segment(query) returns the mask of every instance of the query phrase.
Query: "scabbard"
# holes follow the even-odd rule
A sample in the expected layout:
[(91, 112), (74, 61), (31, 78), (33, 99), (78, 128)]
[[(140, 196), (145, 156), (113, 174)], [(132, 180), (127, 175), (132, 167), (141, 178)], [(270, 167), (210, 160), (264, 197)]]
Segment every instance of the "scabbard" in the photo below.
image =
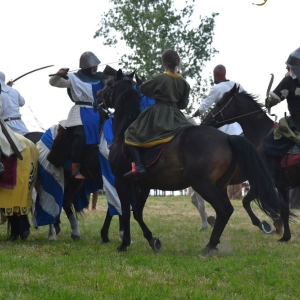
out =
[(12, 148), (14, 152), (20, 160), (23, 160), (23, 158), (21, 154), (11, 137), (4, 125), (0, 122), (1, 128), (3, 133), (7, 139)]

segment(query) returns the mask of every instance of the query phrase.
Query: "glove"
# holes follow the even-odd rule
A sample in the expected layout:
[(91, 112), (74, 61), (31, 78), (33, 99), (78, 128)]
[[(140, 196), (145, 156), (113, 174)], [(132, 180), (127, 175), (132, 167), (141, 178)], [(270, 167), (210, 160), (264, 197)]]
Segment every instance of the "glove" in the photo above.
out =
[(269, 97), (265, 99), (265, 107), (268, 109), (278, 104), (281, 101), (278, 99), (273, 97)]

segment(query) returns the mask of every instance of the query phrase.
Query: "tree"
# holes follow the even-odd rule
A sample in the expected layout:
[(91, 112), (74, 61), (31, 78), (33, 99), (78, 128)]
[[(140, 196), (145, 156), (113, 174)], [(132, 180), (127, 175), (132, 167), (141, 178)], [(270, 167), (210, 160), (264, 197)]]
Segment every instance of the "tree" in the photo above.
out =
[(199, 24), (193, 27), (192, 17), (194, 9), (194, 4), (195, 0), (186, 0), (185, 5), (181, 10), (176, 9), (173, 0), (108, 0), (115, 5), (101, 16), (100, 27), (95, 33), (94, 38), (99, 37), (104, 37), (104, 45), (115, 47), (122, 39), (133, 53), (125, 54), (121, 57), (122, 66), (129, 71), (136, 69), (139, 76), (143, 75), (148, 79), (154, 75), (164, 71), (161, 62), (161, 55), (165, 49), (171, 48), (177, 51), (182, 59), (181, 73), (183, 77), (187, 79), (191, 86), (190, 105), (186, 111), (190, 113), (194, 103), (199, 103), (199, 99), (204, 97), (207, 90), (208, 83), (212, 84), (211, 77), (208, 81), (200, 76), (206, 61), (209, 61), (217, 51), (212, 47), (213, 35), (213, 31), (215, 24), (214, 17), (219, 14), (213, 13), (211, 17), (199, 18)]

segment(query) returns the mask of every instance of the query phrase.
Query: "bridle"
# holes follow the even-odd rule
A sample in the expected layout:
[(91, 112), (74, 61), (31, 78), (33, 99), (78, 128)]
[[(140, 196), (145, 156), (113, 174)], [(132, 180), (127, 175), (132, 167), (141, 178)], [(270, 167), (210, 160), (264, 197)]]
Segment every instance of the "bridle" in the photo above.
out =
[[(133, 80), (132, 78), (128, 76), (124, 76), (119, 79), (116, 78), (116, 75), (103, 89), (102, 93), (102, 97), (105, 105), (109, 107), (114, 108), (113, 98), (114, 92), (116, 88), (121, 82), (128, 81), (133, 82)], [(108, 101), (108, 106), (106, 103), (106, 101)]]
[[(234, 94), (224, 106), (218, 111), (215, 114), (211, 113), (210, 114), (213, 119), (213, 120), (215, 123), (216, 124), (222, 124), (226, 122), (238, 119), (248, 115), (250, 115), (261, 111), (261, 110), (258, 110), (248, 113), (235, 117), (228, 119), (224, 119), (223, 112), (225, 109), (230, 103), (233, 99), (236, 94)], [(267, 109), (262, 109), (263, 112), (261, 113), (263, 114), (258, 115), (258, 118), (264, 117), (263, 116), (265, 113), (266, 115)], [(222, 121), (215, 120), (215, 117), (220, 114), (222, 118)]]

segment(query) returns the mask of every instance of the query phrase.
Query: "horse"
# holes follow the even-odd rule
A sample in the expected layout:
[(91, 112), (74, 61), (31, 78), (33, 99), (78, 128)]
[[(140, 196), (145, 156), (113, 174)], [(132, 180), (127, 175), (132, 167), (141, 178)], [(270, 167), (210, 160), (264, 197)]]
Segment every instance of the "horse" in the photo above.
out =
[[(290, 209), (279, 198), (271, 177), (261, 158), (251, 143), (243, 137), (237, 136), (230, 136), (211, 127), (205, 126), (192, 126), (181, 131), (170, 141), (162, 146), (159, 159), (147, 167), (147, 174), (138, 180), (128, 180), (122, 177), (127, 172), (131, 170), (131, 164), (128, 158), (129, 152), (124, 145), (124, 133), (127, 128), (140, 114), (139, 105), (139, 94), (133, 87), (134, 72), (125, 75), (120, 68), (116, 76), (108, 81), (102, 92), (105, 105), (110, 108), (114, 108), (114, 121), (113, 126), (114, 140), (110, 151), (109, 160), (112, 171), (115, 177), (115, 185), (121, 202), (124, 231), (121, 245), (116, 249), (120, 252), (126, 250), (131, 243), (130, 230), (130, 205), (133, 204), (133, 216), (141, 228), (144, 236), (153, 250), (158, 253), (162, 247), (160, 239), (154, 236), (143, 220), (143, 210), (151, 189), (170, 190), (180, 190), (190, 186), (211, 204), (216, 213), (216, 220), (208, 243), (204, 248), (207, 253), (214, 253), (217, 249), (222, 234), (234, 209), (227, 195), (227, 187), (238, 167), (244, 177), (244, 181), (248, 180), (260, 208), (273, 219), (282, 218), (284, 225), (284, 232), (282, 237), (279, 241), (288, 241), (291, 237), (289, 223)], [(191, 146), (190, 140), (199, 141)]]
[[(224, 94), (220, 100), (200, 124), (207, 126), (219, 127), (222, 125), (231, 123), (235, 121), (239, 122), (244, 132), (244, 136), (253, 144), (263, 159), (264, 159), (263, 148), (263, 143), (266, 137), (275, 126), (274, 121), (269, 118), (262, 104), (258, 102), (258, 97), (246, 92), (239, 93), (237, 85), (235, 85), (231, 90)], [(289, 203), (289, 189), (300, 185), (300, 180), (299, 176), (300, 168), (300, 163), (299, 161), (292, 165), (287, 165), (290, 155), (288, 154), (282, 158), (281, 164), (281, 168), (275, 171), (281, 173), (275, 179), (275, 184), (284, 201), (288, 205)], [(250, 190), (243, 200), (243, 205), (249, 216), (254, 226), (259, 226), (260, 222), (256, 215), (255, 216), (252, 210), (250, 204), (254, 197), (250, 188)], [(277, 232), (280, 232), (282, 223), (278, 220), (274, 223)]]
[[(61, 126), (59, 126), (58, 132), (53, 142), (53, 144), (47, 158), (54, 166), (59, 167), (63, 166), (68, 161), (70, 161), (72, 149), (72, 144), (74, 139), (71, 132)], [(63, 207), (71, 224), (72, 231), (71, 236), (72, 239), (76, 239), (80, 238), (79, 226), (77, 221), (74, 216), (73, 210), (71, 209), (74, 199), (84, 184), (85, 180), (78, 180), (70, 177), (71, 172), (71, 168), (66, 168), (64, 177), (66, 181), (65, 185), (65, 189)], [(104, 163), (102, 158), (100, 157), (98, 145), (88, 145), (85, 149), (81, 171), (86, 179), (96, 181), (103, 183), (101, 165), (101, 163)], [(108, 208), (104, 222), (100, 232), (102, 243), (109, 243), (110, 241), (108, 234), (113, 215), (111, 213), (112, 209)], [(55, 225), (50, 228), (50, 238), (55, 240), (55, 231), (60, 231), (59, 220)], [(123, 229), (122, 216), (119, 214), (119, 232), (121, 238), (124, 230)], [(104, 119), (103, 113), (103, 109), (99, 107), (99, 112), (101, 116), (100, 119)], [(112, 194), (111, 187), (110, 187), (107, 182), (106, 187), (111, 196)]]
[(30, 234), (30, 224), (28, 219), (28, 215), (32, 208), (32, 192), (37, 178), (38, 162), (38, 151), (34, 143), (20, 134), (14, 133), (15, 136), (27, 146), (21, 153), (23, 160), (17, 159), (16, 153), (8, 157), (3, 157), (2, 160), (5, 167), (5, 171), (0, 177), (0, 206), (5, 216), (7, 216), (8, 222), (8, 230), (10, 230), (9, 237), (10, 240), (17, 240), (19, 237), (23, 240), (27, 239)]

